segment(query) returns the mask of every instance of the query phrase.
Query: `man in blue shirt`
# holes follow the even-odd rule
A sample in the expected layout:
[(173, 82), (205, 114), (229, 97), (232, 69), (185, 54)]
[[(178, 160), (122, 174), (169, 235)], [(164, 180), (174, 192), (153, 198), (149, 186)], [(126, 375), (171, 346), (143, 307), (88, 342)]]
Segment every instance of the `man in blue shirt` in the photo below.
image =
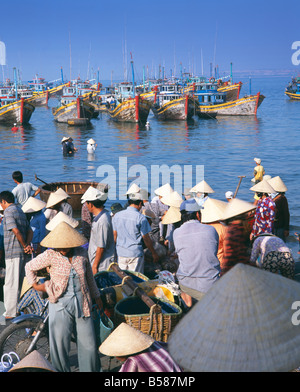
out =
[(175, 249), (179, 260), (179, 266), (176, 274), (181, 288), (182, 292), (187, 294), (196, 300), (200, 300), (209, 289), (220, 277), (220, 264), (217, 255), (219, 239), (218, 235), (214, 227), (207, 225), (201, 223), (201, 208), (198, 204), (195, 199), (190, 199), (183, 202), (181, 207), (182, 223), (180, 227), (174, 230), (173, 237)]
[(116, 252), (117, 254), (119, 267), (123, 270), (137, 271), (143, 273), (144, 271), (144, 252), (142, 243), (142, 239), (152, 255), (154, 263), (158, 262), (159, 258), (153, 246), (152, 240), (149, 236), (151, 229), (147, 219), (140, 211), (143, 205), (143, 196), (140, 192), (129, 194), (128, 206), (126, 210), (118, 212), (114, 217), (113, 222), (114, 237), (116, 244)]
[(13, 181), (17, 184), (15, 188), (13, 188), (12, 192), (15, 197), (16, 202), (17, 206), (18, 204), (21, 208), (29, 198), (31, 196), (35, 197), (39, 194), (41, 190), (36, 186), (29, 182), (23, 182), (23, 176), (22, 172), (18, 171), (14, 171), (12, 174)]

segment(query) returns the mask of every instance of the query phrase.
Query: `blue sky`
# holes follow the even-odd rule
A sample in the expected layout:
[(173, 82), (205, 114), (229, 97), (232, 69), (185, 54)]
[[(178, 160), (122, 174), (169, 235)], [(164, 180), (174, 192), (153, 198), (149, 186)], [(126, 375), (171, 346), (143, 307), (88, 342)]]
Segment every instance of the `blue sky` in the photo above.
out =
[[(211, 63), (219, 66), (220, 74), (228, 73), (232, 62), (234, 72), (268, 69), (297, 69), (291, 62), (291, 43), (300, 40), (299, 18), (300, 8), (300, 0), (287, 0), (283, 2), (266, 0), (239, 1), (233, 0), (223, 1), (181, 0), (121, 0), (107, 1), (97, 0), (15, 0), (1, 5), (0, 40), (5, 43), (7, 64), (4, 68), (5, 76), (12, 77), (14, 66), (18, 69), (23, 80), (32, 79), (36, 73), (50, 81), (59, 78), (61, 66), (66, 78), (79, 76), (84, 79), (96, 75), (99, 68), (100, 79), (123, 79), (126, 68), (130, 79), (130, 52), (133, 56), (136, 78), (142, 78), (143, 68), (148, 76), (158, 75), (159, 65), (163, 67), (167, 75), (175, 71), (179, 74), (181, 63), (183, 70), (202, 74), (201, 51), (203, 60), (204, 74), (208, 76)], [(127, 46), (127, 58), (123, 55)], [(123, 61), (127, 59), (125, 68)]]

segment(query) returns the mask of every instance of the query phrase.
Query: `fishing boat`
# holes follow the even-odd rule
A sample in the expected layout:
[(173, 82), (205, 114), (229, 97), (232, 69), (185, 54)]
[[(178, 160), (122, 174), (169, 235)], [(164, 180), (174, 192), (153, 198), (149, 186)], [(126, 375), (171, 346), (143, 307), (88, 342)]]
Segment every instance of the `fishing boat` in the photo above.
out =
[(292, 82), (290, 82), (286, 88), (285, 93), (291, 100), (300, 100), (300, 77), (295, 77), (297, 78), (292, 78)]
[(66, 123), (70, 125), (77, 125), (89, 123), (94, 114), (95, 108), (82, 96), (84, 95), (79, 95), (77, 86), (68, 85), (68, 86), (63, 88), (63, 94), (60, 101), (60, 105), (57, 107), (52, 109), (53, 116), (55, 121), (61, 123)]
[(36, 107), (22, 97), (20, 100), (7, 100), (1, 99), (0, 106), (0, 123), (14, 124), (15, 123), (20, 125), (29, 123), (31, 117)]
[(81, 199), (82, 196), (89, 187), (91, 186), (96, 188), (100, 184), (97, 182), (86, 182), (75, 181), (71, 182), (53, 182), (49, 184), (45, 183), (39, 188), (41, 189), (40, 193), (40, 197), (42, 201), (47, 202), (50, 195), (50, 193), (54, 192), (60, 188), (64, 190), (70, 197), (70, 199), (68, 199), (68, 203), (73, 207), (73, 211), (77, 212), (81, 211), (82, 206)]
[(225, 93), (226, 93), (226, 102), (238, 100), (240, 96), (241, 86), (242, 88), (242, 82), (237, 83), (225, 82), (220, 81), (218, 88), (218, 92)]
[(21, 125), (29, 122), (32, 114), (34, 112), (35, 108), (27, 99), (18, 97), (15, 92), (18, 91), (16, 82), (15, 88), (13, 90), (10, 85), (5, 87), (0, 87), (0, 123), (5, 123), (12, 124), (16, 123)]
[(211, 105), (212, 104), (204, 105), (199, 105), (198, 109), (200, 113), (198, 113), (199, 116), (203, 115), (207, 115), (213, 113), (217, 113), (217, 116), (256, 116), (257, 110), (265, 98), (266, 97), (259, 92), (254, 95), (247, 95), (234, 101), (225, 102), (217, 104)]
[(183, 89), (181, 85), (176, 83), (166, 83), (161, 85), (157, 88), (155, 93), (154, 102), (151, 108), (154, 115), (157, 119), (164, 120), (189, 120), (196, 114), (198, 105), (195, 99), (192, 95), (182, 93)]
[[(226, 100), (227, 95), (226, 92), (218, 92), (218, 86), (214, 80), (209, 80), (203, 79), (198, 82), (193, 83), (193, 87), (190, 92), (195, 98), (197, 102), (197, 114), (199, 118), (205, 118), (209, 119), (211, 118), (215, 118), (217, 115), (216, 105), (224, 103)], [(202, 110), (202, 107), (208, 107), (208, 106), (213, 108), (215, 110)]]

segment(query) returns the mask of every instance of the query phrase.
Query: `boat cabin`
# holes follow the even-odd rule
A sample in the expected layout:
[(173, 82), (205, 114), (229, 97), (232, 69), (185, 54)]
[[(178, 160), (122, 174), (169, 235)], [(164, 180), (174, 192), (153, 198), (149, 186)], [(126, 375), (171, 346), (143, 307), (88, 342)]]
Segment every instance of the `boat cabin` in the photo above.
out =
[(208, 105), (221, 104), (225, 102), (226, 102), (226, 92), (219, 92), (218, 90), (218, 86), (214, 83), (209, 83), (205, 82), (203, 83), (197, 83), (194, 85), (194, 89), (193, 93), (196, 98), (197, 98), (200, 105), (203, 104)]

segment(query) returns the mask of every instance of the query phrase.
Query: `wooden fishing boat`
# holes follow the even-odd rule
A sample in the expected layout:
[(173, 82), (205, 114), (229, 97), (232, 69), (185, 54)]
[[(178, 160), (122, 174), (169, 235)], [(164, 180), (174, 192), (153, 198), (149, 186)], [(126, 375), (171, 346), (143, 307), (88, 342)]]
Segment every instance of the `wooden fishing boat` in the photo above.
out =
[(42, 201), (47, 202), (51, 192), (55, 192), (57, 189), (62, 188), (71, 198), (67, 200), (72, 207), (74, 212), (80, 212), (82, 207), (81, 200), (82, 195), (84, 194), (87, 189), (91, 186), (96, 188), (100, 184), (97, 182), (82, 182), (74, 181), (72, 182), (56, 182), (45, 184), (40, 187), (41, 191), (40, 192), (40, 197)]
[(36, 107), (27, 100), (23, 98), (19, 100), (11, 99), (6, 99), (6, 100), (2, 98), (0, 101), (0, 123), (5, 123), (14, 124), (14, 123), (22, 125), (23, 124), (27, 124), (30, 120), (31, 116)]
[(199, 112), (198, 115), (200, 116), (204, 114), (206, 115), (212, 113), (217, 113), (217, 116), (256, 116), (258, 108), (264, 100), (265, 96), (259, 93), (255, 94), (257, 95), (252, 95), (246, 96), (237, 100), (211, 105), (199, 105), (198, 108)]
[(107, 104), (107, 108), (106, 111), (109, 115), (112, 120), (122, 122), (138, 123), (145, 124), (147, 121), (151, 106), (151, 101), (150, 103), (147, 99), (143, 99), (139, 94), (133, 98), (129, 98), (125, 99), (121, 102), (116, 101), (116, 104)]
[(218, 88), (218, 92), (225, 93), (226, 93), (226, 102), (238, 100), (240, 96), (241, 86), (242, 88), (242, 82), (231, 84), (228, 82), (223, 82), (225, 83), (221, 83)]
[(286, 88), (285, 93), (291, 100), (300, 100), (300, 77), (298, 77), (292, 79), (292, 83), (291, 81)]
[(197, 106), (195, 99), (192, 95), (182, 93), (183, 89), (182, 86), (176, 83), (166, 83), (157, 87), (155, 91), (154, 103), (151, 108), (155, 117), (161, 120), (189, 120), (196, 114)]

